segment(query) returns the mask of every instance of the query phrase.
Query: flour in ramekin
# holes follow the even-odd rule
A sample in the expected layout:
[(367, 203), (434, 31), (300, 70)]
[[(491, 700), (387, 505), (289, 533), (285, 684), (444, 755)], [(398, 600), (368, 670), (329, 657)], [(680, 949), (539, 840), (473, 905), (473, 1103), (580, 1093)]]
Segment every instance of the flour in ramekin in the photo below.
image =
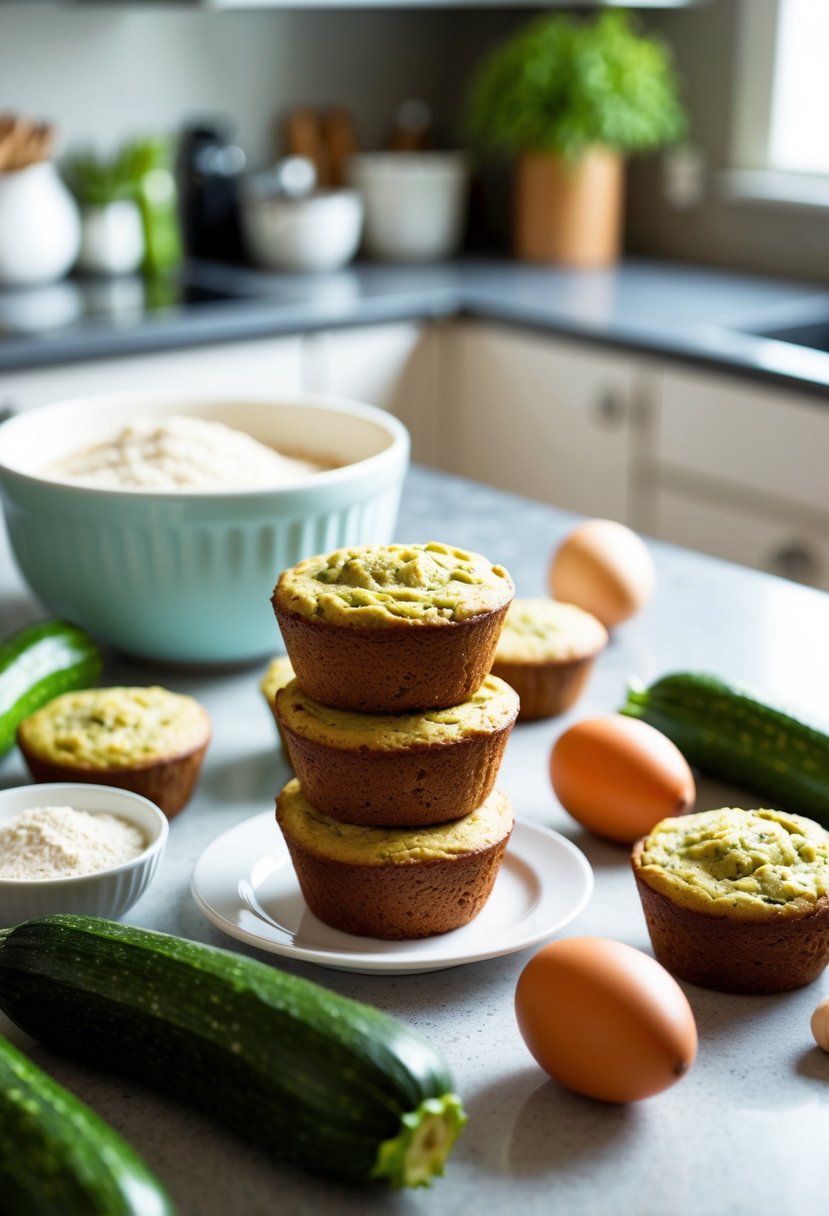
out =
[(148, 844), (140, 828), (120, 817), (108, 814), (92, 814), (66, 806), (43, 806), (29, 809), (9, 821), (0, 823), (0, 880), (42, 880), (81, 876), (120, 865), (138, 856)]
[(138, 418), (108, 440), (75, 452), (52, 464), (45, 471), (49, 476), (104, 488), (133, 488), (165, 490), (210, 490), (279, 488), (323, 470), (332, 465), (286, 456), (248, 435), (217, 422), (196, 417), (173, 415), (165, 418)]

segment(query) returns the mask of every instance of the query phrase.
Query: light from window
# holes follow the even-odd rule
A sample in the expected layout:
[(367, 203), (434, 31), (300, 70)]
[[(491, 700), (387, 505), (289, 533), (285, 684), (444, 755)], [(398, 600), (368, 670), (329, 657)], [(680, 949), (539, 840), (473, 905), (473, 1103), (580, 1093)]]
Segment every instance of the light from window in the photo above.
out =
[(770, 168), (793, 172), (829, 174), (829, 0), (780, 0), (776, 48), (769, 145)]

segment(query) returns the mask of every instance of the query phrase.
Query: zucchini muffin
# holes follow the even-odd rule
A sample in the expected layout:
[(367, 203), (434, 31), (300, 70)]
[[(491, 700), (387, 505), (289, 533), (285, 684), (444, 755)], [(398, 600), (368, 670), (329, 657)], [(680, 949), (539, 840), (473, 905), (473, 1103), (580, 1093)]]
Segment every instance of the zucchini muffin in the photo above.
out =
[(596, 658), (608, 642), (607, 630), (596, 617), (576, 606), (544, 598), (516, 598), (510, 606), (497, 646), (492, 672), (515, 688), (520, 698), (520, 720), (540, 719), (562, 713), (574, 704), (584, 689)]
[(816, 979), (829, 961), (829, 832), (809, 819), (769, 809), (749, 810), (726, 808), (665, 819), (633, 847), (632, 864), (656, 958), (675, 975), (702, 986), (737, 993), (773, 993), (798, 988)]
[(478, 808), (453, 823), (411, 830), (359, 826), (332, 819), (312, 806), (295, 778), (284, 787), (277, 799), (276, 818), (288, 848), (303, 895), (310, 910), (323, 922), (346, 933), (389, 940), (417, 939), (443, 933), (467, 924), (479, 913), (491, 893), (514, 822), (509, 800), (497, 790)]
[(193, 698), (156, 687), (119, 687), (76, 691), (59, 696), (20, 724), (16, 738), (33, 777), (38, 782), (75, 781), (109, 785), (131, 790), (150, 799), (171, 817), (183, 808), (191, 797), (211, 735), (211, 725), (206, 710)]
[(516, 692), (501, 680), (489, 675), (470, 699), (454, 707), (404, 715), (373, 715), (329, 708), (310, 698), (295, 680), (277, 692), (276, 710), (294, 768), (307, 799), (320, 811), (342, 822), (379, 826), (423, 826), (463, 817), (483, 803), (493, 789), (506, 744), (520, 707)]
[(475, 553), (431, 541), (425, 544), (350, 547), (303, 561), (281, 574), (272, 599), (287, 651), (301, 686), (312, 699), (335, 708), (371, 713), (397, 713), (458, 705), (471, 697), (490, 670), (503, 620), (515, 590), (507, 571)]
[(290, 660), (287, 656), (278, 656), (272, 660), (260, 682), (260, 689), (275, 720), (285, 758), (289, 759), (288, 744), (276, 713), (276, 696), (278, 691), (294, 679), (294, 672)]

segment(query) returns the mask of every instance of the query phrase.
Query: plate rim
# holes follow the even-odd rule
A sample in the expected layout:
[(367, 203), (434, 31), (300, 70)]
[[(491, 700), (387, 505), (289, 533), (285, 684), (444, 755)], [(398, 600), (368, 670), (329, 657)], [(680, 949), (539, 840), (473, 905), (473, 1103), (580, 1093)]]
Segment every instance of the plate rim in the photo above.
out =
[[(283, 943), (263, 937), (229, 921), (202, 896), (197, 885), (197, 876), (206, 856), (226, 838), (243, 830), (254, 831), (254, 823), (272, 821), (272, 811), (259, 813), (239, 822), (217, 836), (205, 846), (193, 866), (189, 891), (197, 908), (213, 926), (232, 938), (268, 953), (340, 971), (370, 974), (414, 974), (442, 970), (506, 956), (533, 946), (555, 935), (579, 916), (591, 899), (595, 885), (594, 871), (588, 859), (581, 849), (561, 833), (534, 820), (516, 818), (512, 835), (538, 834), (565, 851), (581, 880), (582, 890), (566, 917), (515, 942), (471, 952), (433, 958), (423, 957), (402, 958), (395, 955), (376, 955), (358, 950), (340, 955), (320, 948)], [(539, 879), (543, 877), (526, 857), (521, 856), (522, 863), (529, 864)], [(434, 941), (450, 939), (452, 934), (435, 935)], [(408, 943), (396, 943), (404, 949)]]

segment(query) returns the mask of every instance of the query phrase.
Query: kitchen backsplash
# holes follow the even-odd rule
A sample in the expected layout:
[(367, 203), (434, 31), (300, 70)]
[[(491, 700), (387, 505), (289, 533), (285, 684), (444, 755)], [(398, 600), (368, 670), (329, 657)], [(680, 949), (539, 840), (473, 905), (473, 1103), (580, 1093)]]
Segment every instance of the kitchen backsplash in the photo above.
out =
[(364, 146), (381, 146), (388, 139), (397, 105), (408, 96), (424, 96), (434, 107), (443, 70), (441, 60), (453, 14), (406, 11), (285, 11), (222, 13), (174, 9), (157, 12), (139, 8), (121, 11), (40, 5), (0, 6), (0, 77), (5, 106), (51, 119), (58, 125), (60, 149), (86, 142), (108, 151), (125, 138), (150, 132), (176, 130), (191, 119), (230, 115), (237, 124), (237, 137), (255, 166), (271, 159), (275, 120), (295, 104), (339, 101), (351, 107)]
[[(362, 148), (379, 148), (388, 141), (398, 104), (407, 97), (424, 98), (447, 142), (459, 131), (465, 92), (472, 70), (482, 55), (529, 16), (526, 9), (294, 9), (219, 13), (192, 9), (102, 8), (32, 3), (0, 6), (0, 105), (56, 122), (61, 153), (68, 145), (91, 144), (108, 151), (131, 136), (176, 131), (189, 122), (230, 115), (252, 169), (273, 160), (276, 125), (295, 105), (341, 103), (350, 109)], [(724, 198), (716, 172), (732, 161), (730, 119), (738, 38), (738, 0), (713, 0), (687, 9), (642, 14), (643, 21), (673, 45), (690, 110), (692, 137), (702, 146), (707, 174), (704, 200), (687, 210), (677, 210), (664, 199), (660, 158), (647, 157), (630, 164), (625, 248), (631, 253), (825, 281), (829, 259), (825, 211), (779, 210)], [(475, 189), (476, 241), (506, 245), (510, 199), (507, 163), (484, 163), (484, 189)]]

